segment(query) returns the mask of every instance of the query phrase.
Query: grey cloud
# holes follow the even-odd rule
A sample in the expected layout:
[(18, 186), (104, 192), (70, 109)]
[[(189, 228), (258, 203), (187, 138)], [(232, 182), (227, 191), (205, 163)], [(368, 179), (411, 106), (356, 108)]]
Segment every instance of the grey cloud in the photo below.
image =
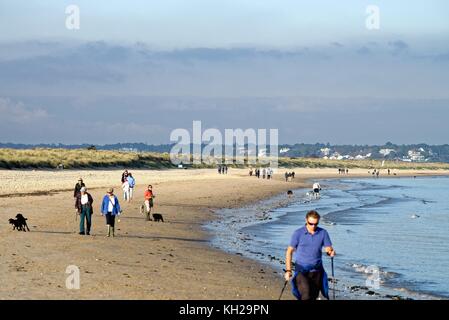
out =
[(408, 50), (409, 49), (409, 45), (403, 41), (401, 40), (395, 40), (397, 41), (392, 41), (388, 42), (388, 46), (393, 49), (393, 54), (399, 54)]
[(357, 51), (358, 54), (361, 55), (367, 55), (371, 54), (371, 50), (368, 47), (364, 46), (360, 48)]
[(341, 43), (337, 42), (332, 42), (331, 45), (338, 48), (344, 47)]
[[(374, 45), (369, 43), (335, 46), (314, 47), (286, 50), (251, 48), (204, 48), (156, 51), (141, 43), (130, 45), (101, 42), (64, 44), (54, 43), (30, 44), (30, 53), (16, 56), (17, 51), (26, 51), (27, 45), (0, 44), (0, 48), (14, 49), (10, 55), (0, 49), (0, 112), (12, 120), (0, 127), (0, 138), (16, 142), (108, 143), (134, 141), (166, 143), (173, 128), (190, 128), (193, 120), (202, 120), (205, 127), (215, 126), (219, 128), (279, 128), (282, 141), (287, 143), (326, 141), (331, 137), (335, 143), (382, 143), (386, 141), (413, 142), (427, 138), (436, 143), (442, 142), (449, 134), (443, 120), (448, 118), (449, 81), (448, 48), (437, 52), (422, 52), (422, 58), (416, 59), (416, 45), (390, 44), (385, 41)], [(391, 55), (391, 49), (410, 52), (401, 56), (401, 64), (397, 63), (398, 57)], [(316, 136), (316, 128), (324, 129)], [(18, 130), (17, 125), (21, 120), (23, 125)]]
[(48, 112), (41, 108), (31, 108), (27, 107), (20, 101), (16, 102), (9, 99), (0, 97), (0, 113), (2, 116), (3, 123), (9, 122), (20, 125), (31, 124), (36, 121), (40, 121), (44, 119), (48, 118)]

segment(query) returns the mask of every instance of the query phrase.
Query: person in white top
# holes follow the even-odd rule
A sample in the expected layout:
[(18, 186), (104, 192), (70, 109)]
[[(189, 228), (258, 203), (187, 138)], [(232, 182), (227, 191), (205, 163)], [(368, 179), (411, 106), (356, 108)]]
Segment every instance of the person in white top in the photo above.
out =
[(129, 180), (125, 180), (125, 181), (122, 185), (122, 187), (124, 195), (124, 200), (130, 202), (130, 185), (128, 181)]
[(317, 182), (316, 181), (313, 185), (313, 191), (315, 198), (319, 198), (320, 196), (321, 187), (319, 183)]

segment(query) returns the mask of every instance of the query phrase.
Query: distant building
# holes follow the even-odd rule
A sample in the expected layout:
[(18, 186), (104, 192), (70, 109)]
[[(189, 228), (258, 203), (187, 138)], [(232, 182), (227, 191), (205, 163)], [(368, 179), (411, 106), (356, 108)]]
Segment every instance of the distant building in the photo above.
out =
[(420, 148), (419, 151), (411, 150), (408, 151), (408, 159), (413, 162), (423, 162), (426, 160), (425, 157), (421, 152), (424, 152), (424, 149)]
[(320, 150), (323, 156), (329, 156), (331, 151), (331, 149), (329, 148), (324, 148), (320, 149)]
[(393, 149), (382, 149), (378, 151), (380, 152), (379, 153), (383, 155), (385, 157), (389, 155), (394, 152), (397, 152)]

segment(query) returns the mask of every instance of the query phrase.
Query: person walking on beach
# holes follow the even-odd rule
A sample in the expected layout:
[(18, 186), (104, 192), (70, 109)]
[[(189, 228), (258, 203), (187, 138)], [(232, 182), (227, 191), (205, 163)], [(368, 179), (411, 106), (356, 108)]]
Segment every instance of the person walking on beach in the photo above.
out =
[(130, 202), (130, 186), (127, 178), (124, 183), (122, 185), (124, 201), (126, 201)]
[(148, 185), (148, 187), (144, 194), (146, 213), (146, 220), (149, 221), (151, 220), (151, 211), (154, 205), (154, 200), (153, 200), (155, 196), (153, 192), (152, 185)]
[(115, 217), (120, 215), (122, 211), (121, 210), (118, 198), (114, 194), (113, 188), (109, 188), (106, 195), (104, 196), (101, 207), (101, 211), (102, 215), (106, 217), (107, 231), (107, 237), (115, 236)]
[(125, 182), (128, 176), (128, 170), (126, 170), (122, 173), (121, 182), (123, 184)]
[[(293, 233), (290, 243), (286, 252), (286, 265), (285, 280), (292, 282), (292, 294), (299, 300), (315, 300), (318, 298), (320, 291), (325, 298), (329, 299), (328, 279), (322, 263), (322, 252), (323, 246), (328, 256), (333, 258), (336, 254), (328, 233), (325, 229), (318, 227), (320, 216), (317, 212), (312, 210), (307, 213), (306, 218), (306, 225), (298, 229)], [(293, 273), (292, 267), (293, 253), (294, 257), (295, 272)]]
[(289, 173), (287, 172), (285, 172), (285, 181), (288, 182)]
[(313, 185), (313, 191), (315, 199), (316, 199), (320, 198), (320, 194), (321, 188), (320, 184), (317, 182), (316, 181)]
[(85, 187), (85, 185), (82, 178), (79, 178), (79, 179), (74, 188), (74, 198), (76, 198), (80, 192), (81, 188), (84, 187)]
[[(87, 187), (82, 187), (79, 194), (77, 195), (75, 205), (77, 212), (80, 216), (80, 224), (79, 226), (80, 230), (79, 235), (90, 235), (91, 225), (93, 210), (92, 203), (93, 205), (93, 199), (91, 195), (87, 191)], [(86, 223), (86, 230), (85, 227), (85, 221)]]
[(129, 186), (129, 201), (132, 200), (133, 196), (133, 190), (135, 186), (135, 180), (131, 173), (130, 172), (127, 179)]
[(250, 178), (253, 174), (253, 170), (254, 169), (250, 168), (249, 174)]
[(262, 170), (262, 176), (264, 180), (266, 177), (266, 170), (264, 167)]
[(226, 165), (224, 166), (225, 174), (229, 173), (228, 172), (228, 166)]
[(292, 179), (294, 179), (295, 178), (295, 174), (294, 170), (291, 174)]

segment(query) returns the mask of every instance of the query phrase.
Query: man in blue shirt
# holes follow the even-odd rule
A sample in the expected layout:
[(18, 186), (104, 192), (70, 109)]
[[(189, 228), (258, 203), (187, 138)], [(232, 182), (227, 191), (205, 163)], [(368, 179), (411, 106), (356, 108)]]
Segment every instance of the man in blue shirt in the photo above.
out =
[[(320, 290), (326, 298), (328, 298), (327, 287), (327, 276), (324, 270), (322, 262), (322, 248), (324, 247), (327, 254), (331, 257), (335, 256), (335, 252), (328, 234), (326, 230), (318, 227), (320, 216), (316, 211), (309, 211), (306, 216), (306, 225), (295, 231), (292, 237), (286, 253), (286, 270), (285, 277), (286, 281), (292, 280), (293, 292), (296, 297), (301, 300), (317, 300)], [(292, 266), (292, 256), (294, 252), (295, 273), (293, 275)]]

